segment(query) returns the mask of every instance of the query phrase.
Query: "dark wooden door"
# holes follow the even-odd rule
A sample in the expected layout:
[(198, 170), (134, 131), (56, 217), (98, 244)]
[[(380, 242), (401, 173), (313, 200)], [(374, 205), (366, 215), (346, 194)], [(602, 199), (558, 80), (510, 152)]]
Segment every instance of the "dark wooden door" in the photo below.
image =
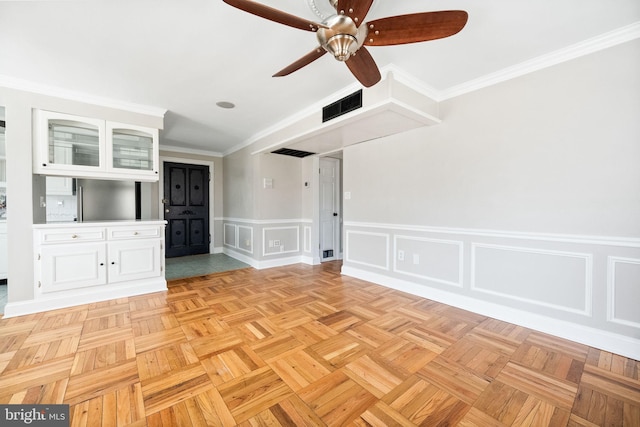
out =
[(166, 249), (165, 254), (166, 258), (209, 253), (210, 242), (209, 221), (209, 170), (208, 166), (164, 162), (164, 201), (165, 218), (167, 222), (166, 233)]

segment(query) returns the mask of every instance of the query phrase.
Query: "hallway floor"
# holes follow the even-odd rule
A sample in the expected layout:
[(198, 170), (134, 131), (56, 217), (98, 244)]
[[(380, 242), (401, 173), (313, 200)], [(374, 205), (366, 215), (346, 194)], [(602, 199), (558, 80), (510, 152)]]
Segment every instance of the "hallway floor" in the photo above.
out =
[(166, 268), (165, 276), (167, 280), (173, 280), (182, 278), (202, 276), (204, 275), (226, 271), (235, 270), (250, 267), (249, 265), (224, 254), (208, 254), (171, 258), (167, 258), (165, 262)]

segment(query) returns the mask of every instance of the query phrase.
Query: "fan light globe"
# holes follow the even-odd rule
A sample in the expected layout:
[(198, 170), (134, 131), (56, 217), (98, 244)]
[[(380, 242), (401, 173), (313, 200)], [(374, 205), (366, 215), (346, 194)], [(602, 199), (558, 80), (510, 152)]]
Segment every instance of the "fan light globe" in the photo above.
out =
[(356, 38), (350, 35), (344, 34), (339, 34), (334, 36), (329, 39), (324, 47), (329, 53), (333, 54), (335, 58), (339, 61), (346, 61), (358, 48), (358, 44)]

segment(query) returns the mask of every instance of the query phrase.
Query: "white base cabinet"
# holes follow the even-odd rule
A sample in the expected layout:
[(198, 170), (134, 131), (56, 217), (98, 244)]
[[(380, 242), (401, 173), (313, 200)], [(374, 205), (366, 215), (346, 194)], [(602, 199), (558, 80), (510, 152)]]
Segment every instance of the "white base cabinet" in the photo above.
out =
[(35, 301), (66, 301), (63, 307), (88, 302), (94, 296), (95, 301), (167, 289), (164, 274), (164, 221), (126, 221), (124, 222), (84, 223), (57, 225), (34, 225), (34, 245), (36, 262)]
[(123, 241), (113, 242), (109, 244), (108, 257), (108, 263), (109, 281), (113, 283), (138, 280), (156, 277), (163, 275), (162, 269), (160, 261), (162, 255), (160, 242), (156, 239), (152, 240), (127, 241)]
[(105, 264), (106, 260), (106, 243), (76, 243), (70, 244), (43, 245), (40, 250), (39, 255), (41, 267), (41, 274), (38, 282), (39, 292), (44, 293), (103, 285), (107, 284), (107, 277)]

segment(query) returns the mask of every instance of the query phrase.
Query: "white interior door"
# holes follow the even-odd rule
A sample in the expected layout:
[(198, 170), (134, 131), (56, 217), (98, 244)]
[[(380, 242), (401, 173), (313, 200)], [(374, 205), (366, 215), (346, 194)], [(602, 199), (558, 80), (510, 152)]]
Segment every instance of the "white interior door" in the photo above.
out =
[(334, 260), (339, 258), (340, 240), (340, 199), (339, 190), (340, 186), (339, 163), (339, 159), (327, 158), (320, 158), (320, 165), (320, 257), (321, 261), (325, 261)]

